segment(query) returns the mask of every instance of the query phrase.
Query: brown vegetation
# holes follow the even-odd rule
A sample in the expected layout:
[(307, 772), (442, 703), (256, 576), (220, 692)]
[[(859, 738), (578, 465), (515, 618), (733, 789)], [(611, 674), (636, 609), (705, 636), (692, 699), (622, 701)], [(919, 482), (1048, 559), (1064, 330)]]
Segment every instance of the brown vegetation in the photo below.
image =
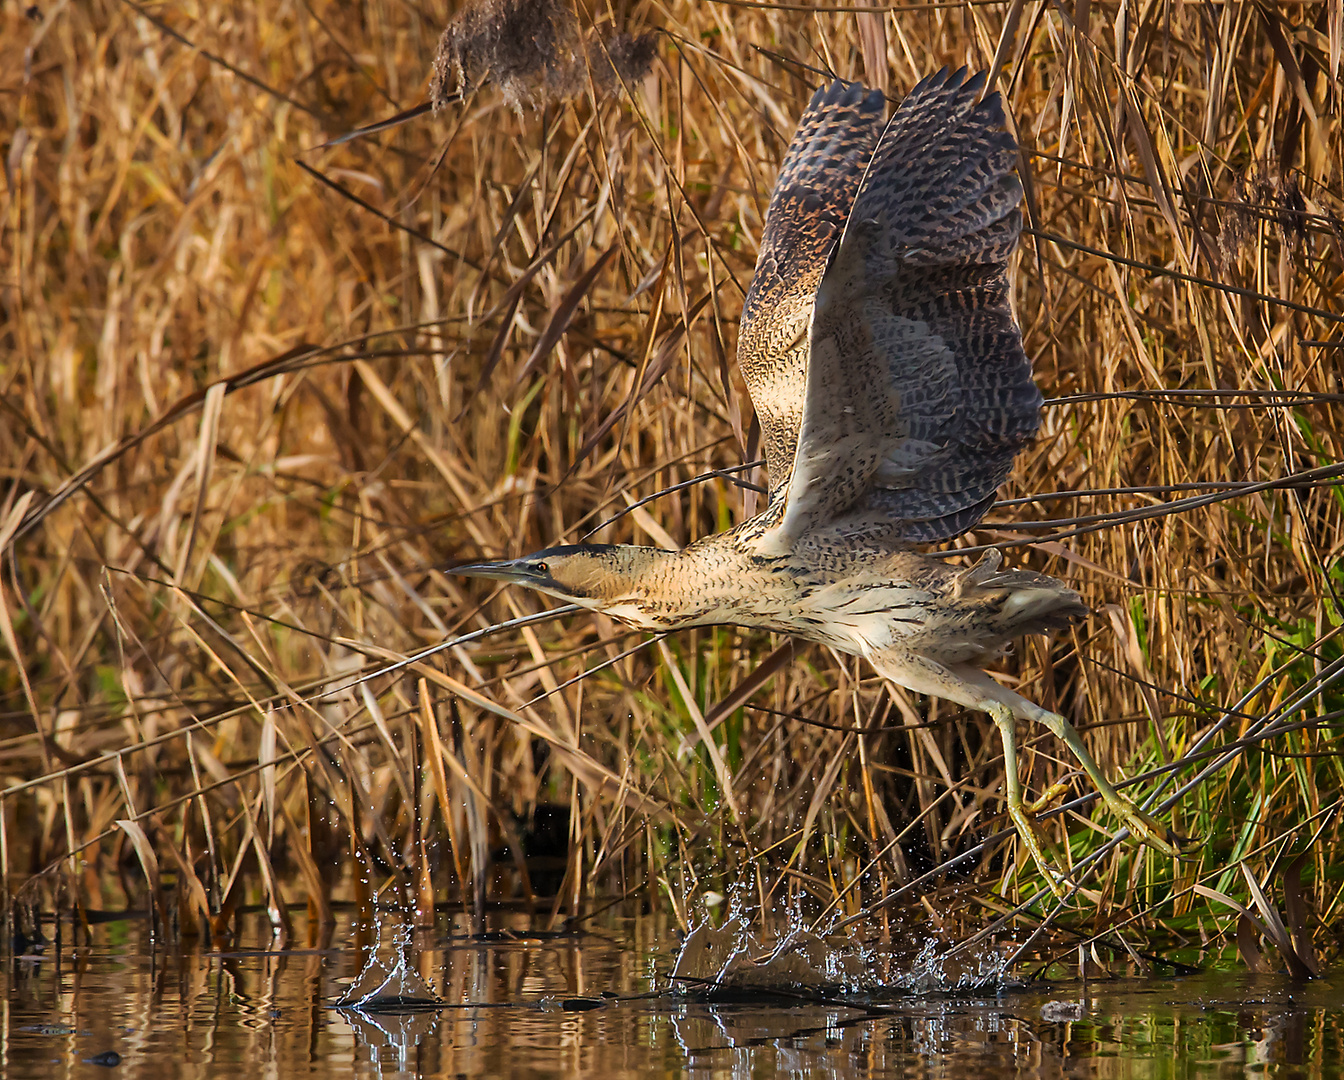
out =
[[(705, 891), (747, 881), (756, 899), (804, 892), (853, 914), (910, 882), (894, 902), (955, 933), (1038, 893), (1002, 828), (998, 744), (986, 720), (888, 690), (858, 661), (728, 628), (654, 642), (586, 613), (522, 623), (546, 604), (518, 590), (492, 594), (441, 573), (444, 565), (587, 537), (678, 545), (726, 525), (756, 506), (752, 411), (732, 362), (736, 325), (775, 168), (810, 89), (833, 72), (902, 91), (943, 64), (994, 67), (1020, 142), (1032, 224), (1017, 268), (1017, 307), (1047, 404), (1044, 428), (986, 523), (961, 545), (993, 544), (1079, 588), (1098, 614), (1066, 640), (1028, 642), (1003, 669), (1082, 727), (1102, 763), (1131, 776), (1192, 754), (1163, 798), (1210, 762), (1221, 765), (1172, 807), (1175, 827), (1209, 843), (1180, 866), (1105, 840), (1109, 821), (1086, 800), (1047, 821), (1074, 866), (1094, 856), (1076, 920), (1092, 932), (1137, 915), (1130, 939), (1162, 926), (1200, 940), (1235, 928), (1208, 890), (1253, 901), (1237, 862), (1262, 882), (1301, 850), (1306, 896), (1329, 925), (1341, 919), (1340, 473), (1341, 31), (1336, 4), (973, 3), (811, 13), (766, 3), (637, 3), (581, 8), (492, 2), (444, 36), (413, 5), (201, 5), (188, 10), (102, 2), (0, 11), (5, 169), (0, 289), (0, 635), (19, 662), (0, 664), (4, 880), (35, 904), (58, 882), (85, 907), (123, 906), (150, 871), (177, 883), (185, 919), (224, 927), (238, 902), (308, 899), (314, 914), (397, 872), (423, 903), (520, 890), (537, 860), (494, 858), (501, 843), (520, 853), (538, 804), (560, 824), (559, 903), (641, 892), (689, 919)], [(545, 11), (555, 33), (504, 63), (488, 19)], [(420, 100), (433, 67), (442, 108), (371, 137), (322, 144)], [(1034, 792), (1070, 771), (1058, 747), (1037, 737), (1027, 755)], [(391, 666), (444, 640), (457, 642), (430, 658)], [(918, 877), (959, 854), (957, 870)]]

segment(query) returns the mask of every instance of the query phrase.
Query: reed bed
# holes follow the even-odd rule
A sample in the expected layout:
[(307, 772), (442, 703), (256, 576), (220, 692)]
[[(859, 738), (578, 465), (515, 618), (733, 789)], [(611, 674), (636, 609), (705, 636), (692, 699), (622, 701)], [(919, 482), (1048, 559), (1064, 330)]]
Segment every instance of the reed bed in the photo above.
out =
[[(22, 929), (54, 902), (79, 914), (147, 904), (181, 932), (225, 936), (240, 905), (264, 903), (287, 936), (296, 902), (320, 925), (336, 904), (391, 890), (426, 923), (434, 903), (471, 909), (530, 895), (569, 915), (623, 896), (668, 906), (684, 925), (732, 904), (845, 914), (866, 932), (964, 941), (1054, 925), (1061, 941), (1227, 943), (1240, 931), (1248, 962), (1309, 965), (1341, 926), (1341, 519), (1341, 9), (1326, 3), (983, 2), (883, 5), (495, 0), (462, 13), (388, 4), (147, 7), (125, 0), (0, 12), (6, 169), (0, 300), (1, 603), (0, 705), (4, 886)], [(1044, 826), (1082, 888), (1058, 905), (1004, 828), (1000, 747), (988, 719), (891, 689), (856, 659), (730, 627), (650, 640), (609, 620), (445, 575), (445, 566), (583, 539), (679, 546), (755, 512), (764, 480), (751, 406), (733, 362), (736, 326), (776, 168), (810, 90), (835, 74), (881, 86), (895, 99), (941, 65), (993, 68), (1020, 142), (1029, 221), (1016, 271), (1016, 305), (1046, 404), (1043, 429), (985, 522), (956, 546), (1001, 545), (1012, 560), (1066, 579), (1096, 611), (1073, 635), (1024, 643), (1001, 674), (1078, 724), (1101, 762), (1205, 844), (1178, 864), (1115, 840), (1061, 746), (1030, 732), (1029, 789), (1069, 784)]]

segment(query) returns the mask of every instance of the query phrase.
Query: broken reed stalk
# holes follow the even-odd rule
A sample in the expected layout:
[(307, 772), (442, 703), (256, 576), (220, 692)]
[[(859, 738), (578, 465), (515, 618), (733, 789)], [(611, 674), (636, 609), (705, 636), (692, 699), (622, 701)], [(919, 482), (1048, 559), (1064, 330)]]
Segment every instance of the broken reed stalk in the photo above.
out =
[[(903, 91), (943, 64), (994, 67), (1020, 142), (1030, 228), (1017, 269), (1016, 303), (1040, 386), (1053, 399), (996, 512), (959, 546), (1006, 545), (1020, 562), (1067, 579), (1102, 614), (1066, 640), (1030, 642), (1002, 668), (1077, 723), (1109, 769), (1186, 781), (1219, 752), (1222, 765), (1172, 806), (1177, 829), (1210, 841), (1196, 860), (1170, 867), (1106, 838), (1112, 824), (1077, 799), (1048, 821), (1098, 915), (1233, 939), (1235, 921), (1199, 900), (1192, 881), (1254, 907), (1239, 861), (1264, 881), (1269, 839), (1311, 844), (1303, 889), (1331, 925), (1341, 917), (1339, 816), (1319, 817), (1344, 780), (1340, 763), (1341, 393), (1337, 373), (1342, 255), (1338, 44), (1325, 3), (1243, 9), (1094, 4), (1073, 13), (1014, 3), (862, 13), (636, 4), (616, 26), (597, 8), (515, 0), (472, 8), (439, 51), (433, 118), (409, 110), (433, 68), (439, 31), (408, 10), (158, 14), (136, 27), (110, 2), (63, 9), (39, 40), (15, 8), (1, 12), (0, 53), (27, 81), (0, 101), (7, 132), (0, 423), (0, 630), (18, 663), (0, 668), (1, 862), (20, 905), (39, 903), (56, 874), (86, 906), (115, 885), (139, 821), (147, 843), (187, 860), (222, 930), (233, 903), (308, 899), (316, 919), (406, 879), (441, 902), (546, 883), (536, 854), (490, 879), (491, 850), (537, 843), (542, 819), (558, 824), (565, 903), (645, 882), (686, 923), (700, 916), (702, 895), (750, 880), (757, 900), (871, 913), (887, 895), (956, 936), (994, 924), (956, 897), (972, 886), (1029, 904), (1041, 888), (998, 836), (1002, 768), (987, 721), (884, 688), (861, 663), (804, 646), (785, 664), (768, 637), (724, 628), (676, 635), (655, 649), (610, 621), (571, 613), (529, 625), (536, 598), (466, 590), (440, 566), (575, 539), (686, 543), (755, 509), (733, 472), (758, 455), (749, 404), (731, 358), (771, 182), (796, 116), (829, 71)], [(544, 12), (556, 31), (526, 56), (501, 54), (500, 20)], [(1026, 751), (1036, 792), (1068, 773), (1047, 737)], [(430, 872), (403, 844), (421, 820)], [(396, 112), (409, 122), (334, 139)], [(411, 730), (420, 738), (419, 777), (406, 775)]]

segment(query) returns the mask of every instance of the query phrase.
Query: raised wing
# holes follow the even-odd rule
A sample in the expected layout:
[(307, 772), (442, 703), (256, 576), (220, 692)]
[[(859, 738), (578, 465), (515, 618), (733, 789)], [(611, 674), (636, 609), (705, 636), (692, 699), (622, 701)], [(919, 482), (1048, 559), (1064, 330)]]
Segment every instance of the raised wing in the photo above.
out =
[(804, 414), (781, 522), (766, 539), (767, 547), (786, 547), (809, 529), (848, 522), (914, 542), (950, 538), (970, 528), (986, 511), (1019, 450), (1037, 431), (1041, 400), (1011, 312), (1007, 269), (1021, 229), (1021, 185), (1012, 171), (1016, 154), (997, 93), (977, 103), (985, 78), (943, 71), (921, 82), (901, 104), (880, 138), (840, 241), (819, 286), (813, 312)]
[(772, 492), (787, 484), (802, 420), (807, 379), (807, 359), (813, 302), (830, 253), (845, 224), (861, 180), (880, 133), (884, 114), (884, 98), (879, 91), (868, 92), (857, 83), (836, 82), (815, 92), (787, 149), (767, 212), (756, 269), (744, 304), (738, 342), (738, 361), (761, 425)]

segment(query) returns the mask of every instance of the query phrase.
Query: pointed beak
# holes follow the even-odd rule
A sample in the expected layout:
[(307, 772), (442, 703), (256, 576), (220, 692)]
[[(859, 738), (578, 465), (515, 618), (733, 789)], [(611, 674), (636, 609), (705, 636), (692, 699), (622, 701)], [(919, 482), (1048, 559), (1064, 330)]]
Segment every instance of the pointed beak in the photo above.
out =
[(528, 585), (538, 583), (541, 579), (534, 567), (528, 565), (522, 560), (501, 560), (469, 564), (452, 568), (448, 572), (461, 576), (476, 577)]

